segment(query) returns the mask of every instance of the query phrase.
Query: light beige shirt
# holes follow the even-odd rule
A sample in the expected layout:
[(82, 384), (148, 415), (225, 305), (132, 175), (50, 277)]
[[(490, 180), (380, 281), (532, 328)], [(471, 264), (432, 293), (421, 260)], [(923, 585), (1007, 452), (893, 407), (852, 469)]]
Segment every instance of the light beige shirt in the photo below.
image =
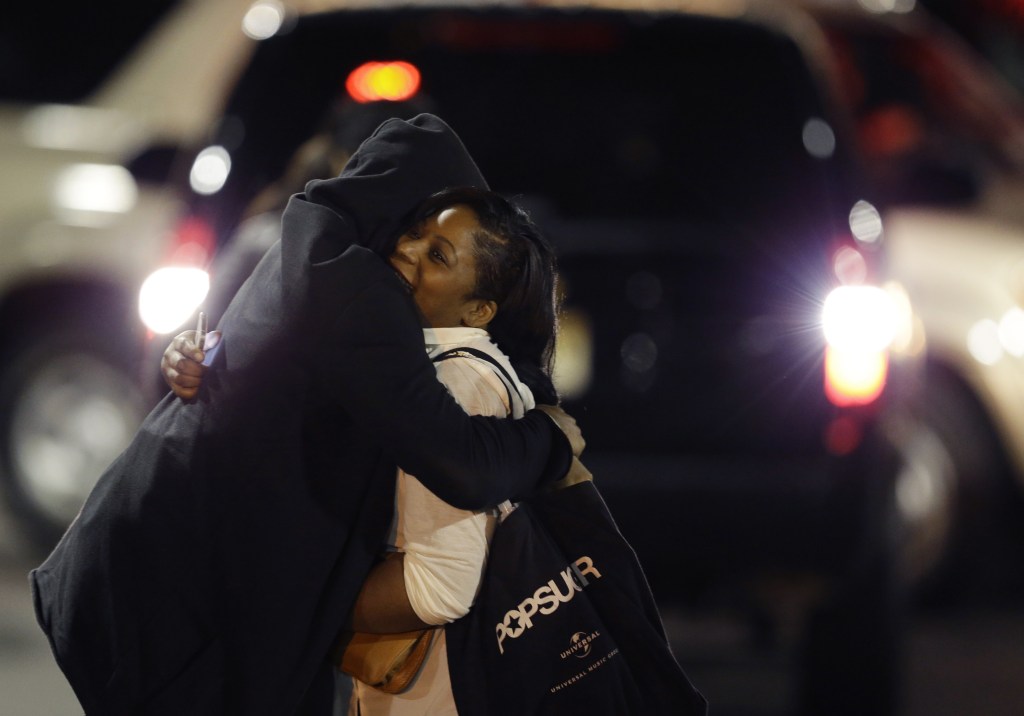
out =
[[(413, 476), (398, 470), (396, 504), (391, 543), (394, 549), (404, 552), (404, 575), (411, 606), (423, 622), (437, 625), (448, 623), (467, 614), (478, 592), (490, 541), (496, 522), (495, 510), (476, 512), (455, 509), (430, 492)], [(530, 389), (520, 382), (508, 361), (483, 329), (459, 328), (423, 329), (428, 355), (432, 357), (450, 349), (469, 346), (485, 352), (501, 364), (515, 381), (511, 404), (503, 381), (490, 364), (473, 357), (452, 357), (436, 363), (438, 378), (468, 414), (519, 418), (535, 405)], [(425, 663), (412, 687), (402, 694), (388, 695), (356, 682), (355, 693), (360, 716), (456, 715), (448, 670), (446, 644), (442, 630), (435, 640)]]

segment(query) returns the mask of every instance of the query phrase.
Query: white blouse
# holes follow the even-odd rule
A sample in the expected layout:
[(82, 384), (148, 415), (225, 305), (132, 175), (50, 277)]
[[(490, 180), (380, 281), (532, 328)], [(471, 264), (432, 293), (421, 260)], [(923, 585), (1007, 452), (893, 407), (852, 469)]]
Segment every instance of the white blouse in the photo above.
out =
[[(428, 624), (444, 624), (464, 616), (469, 610), (477, 593), (495, 523), (494, 511), (472, 512), (454, 508), (430, 492), (414, 476), (398, 471), (394, 531), (391, 545), (404, 553), (404, 575), (411, 604), (418, 617)], [(512, 393), (513, 405), (508, 405), (509, 392), (491, 365), (473, 357), (452, 357), (436, 363), (438, 378), (468, 414), (475, 415), (520, 417), (535, 405), (530, 389), (519, 381), (508, 360), (491, 340), (487, 332), (481, 329), (454, 327), (424, 330), (425, 345), (430, 358), (450, 349), (468, 346), (485, 352), (499, 362), (517, 382)]]
[[(395, 550), (404, 552), (404, 579), (412, 607), (421, 620), (429, 624), (444, 625), (467, 614), (478, 593), (490, 541), (496, 522), (496, 509), (477, 512), (455, 509), (430, 492), (413, 476), (398, 469), (395, 514), (390, 545)], [(452, 348), (471, 347), (485, 352), (501, 364), (516, 382), (509, 405), (509, 393), (491, 365), (474, 357), (452, 357), (436, 363), (437, 376), (468, 414), (519, 418), (535, 405), (530, 389), (519, 381), (509, 362), (483, 329), (459, 328), (423, 329), (427, 351), (431, 358)], [(447, 643), (442, 629), (435, 638), (430, 652), (413, 684), (402, 694), (389, 695), (355, 681), (350, 716), (457, 716), (447, 664)]]

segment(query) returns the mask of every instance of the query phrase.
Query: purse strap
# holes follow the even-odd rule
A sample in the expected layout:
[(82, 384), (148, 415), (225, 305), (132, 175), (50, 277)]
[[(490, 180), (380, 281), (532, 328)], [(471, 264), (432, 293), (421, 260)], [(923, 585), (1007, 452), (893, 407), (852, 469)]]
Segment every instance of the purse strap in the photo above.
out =
[(465, 357), (474, 358), (489, 364), (495, 369), (507, 392), (509, 408), (511, 413), (513, 401), (513, 392), (522, 399), (521, 395), (516, 387), (516, 382), (502, 365), (492, 356), (484, 351), (470, 347), (460, 347), (447, 350), (432, 357), (432, 361), (436, 363), (454, 357)]
[[(470, 347), (460, 347), (447, 350), (432, 357), (432, 361), (436, 363), (454, 357), (466, 357), (475, 358), (489, 364), (495, 369), (507, 392), (509, 409), (511, 415), (513, 400), (512, 392), (513, 389), (523, 403), (522, 397), (516, 387), (516, 383), (506, 369), (491, 355), (481, 350)], [(496, 506), (500, 523), (517, 508), (518, 504), (507, 500)]]

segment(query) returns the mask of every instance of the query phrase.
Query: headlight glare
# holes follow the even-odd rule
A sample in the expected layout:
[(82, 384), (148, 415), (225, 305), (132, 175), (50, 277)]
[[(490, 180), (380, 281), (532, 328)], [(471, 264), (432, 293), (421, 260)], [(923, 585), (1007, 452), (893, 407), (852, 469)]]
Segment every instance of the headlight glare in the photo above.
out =
[(139, 313), (144, 324), (155, 333), (160, 334), (170, 333), (184, 324), (206, 297), (210, 285), (208, 273), (202, 269), (185, 267), (164, 267), (152, 273), (143, 283), (139, 295)]

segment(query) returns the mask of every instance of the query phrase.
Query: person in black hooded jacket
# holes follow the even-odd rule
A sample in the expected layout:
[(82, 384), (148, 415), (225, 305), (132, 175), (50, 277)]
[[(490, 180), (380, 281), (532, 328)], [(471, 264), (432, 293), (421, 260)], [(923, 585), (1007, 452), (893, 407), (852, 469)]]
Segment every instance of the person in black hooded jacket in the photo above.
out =
[(488, 187), (455, 133), (436, 116), (387, 121), (360, 148), (338, 178), (310, 182), (284, 212), (281, 240), (271, 248), (231, 303), (219, 325), (222, 337), (196, 400), (184, 402), (169, 394), (153, 409), (124, 453), (109, 467), (53, 553), (30, 575), (37, 617), (64, 672), (87, 714), (283, 715), (325, 713), (332, 689), (327, 653), (377, 555), (393, 506), (394, 464), (402, 464), (447, 503), (477, 510), (529, 492), (539, 483), (561, 478), (582, 443), (570, 418), (561, 418), (574, 439), (575, 450), (549, 416), (534, 410), (517, 422), (466, 416), (439, 382), (424, 352), (418, 314), (397, 275), (382, 261), (407, 214), (425, 197), (449, 186)]

